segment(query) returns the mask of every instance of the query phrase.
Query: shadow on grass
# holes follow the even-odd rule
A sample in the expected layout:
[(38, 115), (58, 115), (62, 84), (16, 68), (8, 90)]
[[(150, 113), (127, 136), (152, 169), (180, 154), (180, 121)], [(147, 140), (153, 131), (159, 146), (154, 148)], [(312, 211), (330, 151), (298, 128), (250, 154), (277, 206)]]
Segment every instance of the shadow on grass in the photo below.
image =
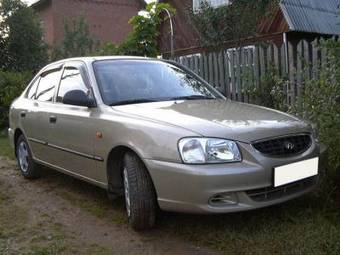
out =
[[(271, 254), (275, 253), (304, 254), (340, 254), (340, 208), (337, 208), (331, 196), (332, 192), (332, 185), (326, 181), (314, 192), (297, 199), (278, 205), (253, 211), (218, 215), (193, 215), (163, 212), (160, 213), (156, 229), (140, 234), (149, 239), (158, 239), (172, 236), (188, 241), (198, 246), (205, 246), (216, 249), (224, 253), (253, 254)], [(107, 198), (105, 191), (97, 187), (49, 169), (44, 168), (44, 173), (39, 182), (45, 183), (59, 195), (96, 216), (113, 223), (127, 226), (124, 203), (122, 198), (117, 200), (112, 204)]]

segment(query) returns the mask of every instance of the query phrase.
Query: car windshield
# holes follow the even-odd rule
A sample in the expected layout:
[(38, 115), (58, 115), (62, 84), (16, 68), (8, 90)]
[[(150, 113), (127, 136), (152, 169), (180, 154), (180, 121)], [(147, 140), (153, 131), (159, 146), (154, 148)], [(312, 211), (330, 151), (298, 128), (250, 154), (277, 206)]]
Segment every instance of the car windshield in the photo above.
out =
[(153, 60), (101, 60), (93, 63), (96, 78), (103, 98), (104, 103), (111, 106), (118, 105), (174, 100), (189, 100), (222, 98), (217, 92), (189, 73), (169, 63)]

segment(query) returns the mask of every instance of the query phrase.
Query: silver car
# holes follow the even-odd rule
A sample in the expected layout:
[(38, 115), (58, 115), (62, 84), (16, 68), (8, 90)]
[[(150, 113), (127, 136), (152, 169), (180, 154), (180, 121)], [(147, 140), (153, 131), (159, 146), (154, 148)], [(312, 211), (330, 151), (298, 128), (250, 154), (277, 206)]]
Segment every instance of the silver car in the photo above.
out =
[(125, 195), (127, 214), (132, 227), (140, 230), (154, 226), (158, 208), (168, 211), (192, 213), (225, 213), (255, 209), (283, 202), (311, 191), (317, 183), (322, 164), (320, 158), (320, 145), (311, 125), (291, 115), (263, 107), (229, 100), (198, 76), (181, 65), (169, 61), (132, 57), (92, 57), (61, 60), (44, 67), (34, 78), (22, 94), (11, 106), (9, 135), (22, 175), (27, 178), (37, 178), (41, 170), (39, 166), (44, 165), (106, 189), (110, 198)]

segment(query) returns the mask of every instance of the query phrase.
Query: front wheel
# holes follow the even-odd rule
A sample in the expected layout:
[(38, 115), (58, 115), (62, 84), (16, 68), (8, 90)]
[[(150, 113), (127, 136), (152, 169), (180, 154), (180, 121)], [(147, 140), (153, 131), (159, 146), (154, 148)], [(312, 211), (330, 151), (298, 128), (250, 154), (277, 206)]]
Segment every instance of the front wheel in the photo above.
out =
[(130, 225), (136, 230), (143, 230), (151, 228), (155, 225), (156, 216), (157, 208), (157, 202), (155, 190), (150, 176), (146, 168), (143, 163), (135, 154), (131, 153), (126, 153), (124, 157), (123, 174), (126, 209)]
[(28, 144), (28, 143), (23, 135), (20, 135), (17, 141), (16, 146), (16, 150), (17, 162), (21, 173), (25, 178), (30, 179), (34, 179), (40, 176), (39, 175), (38, 165), (34, 162), (30, 148)]

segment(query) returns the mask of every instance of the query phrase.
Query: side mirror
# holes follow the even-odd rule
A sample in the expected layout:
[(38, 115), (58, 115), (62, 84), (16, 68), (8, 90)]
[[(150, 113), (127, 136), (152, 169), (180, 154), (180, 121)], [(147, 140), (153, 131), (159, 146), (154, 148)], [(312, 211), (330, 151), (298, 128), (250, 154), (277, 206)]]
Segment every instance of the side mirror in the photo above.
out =
[(94, 107), (95, 105), (95, 101), (92, 99), (88, 97), (84, 91), (80, 90), (74, 90), (67, 92), (64, 96), (61, 103), (65, 104), (79, 106), (89, 107)]

